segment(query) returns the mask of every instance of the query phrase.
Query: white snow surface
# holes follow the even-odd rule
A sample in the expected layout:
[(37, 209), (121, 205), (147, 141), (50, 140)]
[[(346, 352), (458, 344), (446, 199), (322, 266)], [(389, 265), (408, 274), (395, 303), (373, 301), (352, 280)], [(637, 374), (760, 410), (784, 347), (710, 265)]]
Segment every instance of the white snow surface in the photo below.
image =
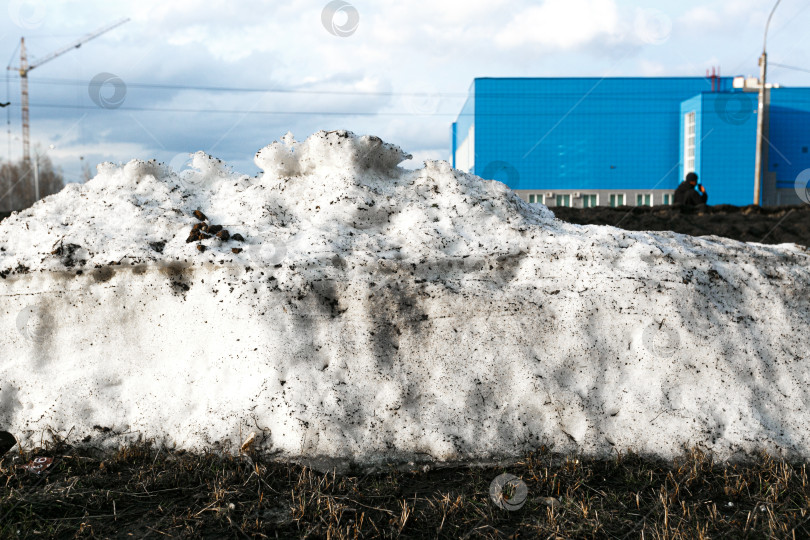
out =
[[(545, 444), (558, 451), (600, 455), (627, 449), (668, 458), (699, 444), (726, 458), (762, 451), (810, 458), (809, 306), (810, 254), (803, 246), (748, 244), (716, 237), (695, 238), (673, 233), (645, 233), (562, 223), (544, 206), (527, 204), (504, 185), (455, 170), (446, 162), (427, 162), (419, 171), (397, 167), (409, 155), (378, 138), (343, 132), (320, 132), (299, 143), (289, 134), (255, 155), (263, 174), (253, 178), (233, 172), (220, 161), (200, 152), (193, 156), (194, 170), (177, 173), (155, 161), (99, 165), (97, 177), (83, 185), (75, 184), (0, 223), (0, 415), (0, 425), (31, 446), (52, 434), (110, 444), (137, 437), (191, 450), (223, 444), (236, 448), (253, 431), (258, 444), (284, 458), (336, 459), (368, 464), (403, 460), (472, 461), (515, 456)], [(215, 239), (187, 243), (196, 209), (246, 241)]]

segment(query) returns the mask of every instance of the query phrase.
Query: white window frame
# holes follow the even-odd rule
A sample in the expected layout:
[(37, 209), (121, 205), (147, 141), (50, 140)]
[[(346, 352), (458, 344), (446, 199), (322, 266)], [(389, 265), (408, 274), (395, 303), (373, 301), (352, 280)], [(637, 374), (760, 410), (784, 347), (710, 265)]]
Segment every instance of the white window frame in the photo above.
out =
[[(654, 205), (654, 194), (650, 193), (637, 193), (636, 206), (650, 206), (650, 207)], [(645, 204), (645, 197), (649, 197), (649, 201)], [(641, 202), (639, 202), (639, 198), (641, 198)]]
[[(608, 202), (611, 207), (617, 207), (625, 205), (625, 193), (611, 193)], [(614, 205), (611, 199), (615, 199), (618, 204)]]
[[(586, 193), (582, 194), (583, 208), (591, 208), (595, 207), (599, 205), (599, 194), (591, 194)], [(589, 199), (590, 197), (594, 197), (594, 205), (592, 206), (586, 206), (585, 201)]]
[(691, 172), (695, 172), (696, 132), (696, 113), (693, 111), (684, 114), (684, 154), (683, 161), (685, 174)]
[[(558, 207), (571, 207), (571, 194), (559, 194), (555, 196), (555, 206)], [(561, 200), (565, 200), (567, 197), (567, 205), (563, 205), (559, 203)]]

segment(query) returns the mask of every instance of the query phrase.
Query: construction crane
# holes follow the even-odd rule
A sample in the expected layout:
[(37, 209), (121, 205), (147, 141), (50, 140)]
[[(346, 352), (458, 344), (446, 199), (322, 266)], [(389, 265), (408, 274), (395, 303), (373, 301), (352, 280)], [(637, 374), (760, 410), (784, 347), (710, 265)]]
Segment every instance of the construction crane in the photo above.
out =
[(43, 57), (30, 64), (28, 62), (24, 38), (21, 38), (20, 49), (20, 67), (14, 67), (8, 66), (8, 70), (17, 70), (20, 76), (21, 96), (23, 158), (24, 164), (30, 167), (29, 109), (28, 72), (56, 58), (113, 29), (127, 22), (130, 18), (125, 18), (103, 27), (62, 48)]

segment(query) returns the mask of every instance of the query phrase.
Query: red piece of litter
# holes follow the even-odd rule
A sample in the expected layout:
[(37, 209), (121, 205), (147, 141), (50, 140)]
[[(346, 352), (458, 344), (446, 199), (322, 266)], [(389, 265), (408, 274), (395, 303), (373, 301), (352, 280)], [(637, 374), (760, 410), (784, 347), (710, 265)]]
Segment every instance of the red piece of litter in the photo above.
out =
[(39, 457), (36, 458), (26, 465), (22, 467), (32, 473), (39, 474), (50, 466), (53, 462), (53, 458), (47, 457)]

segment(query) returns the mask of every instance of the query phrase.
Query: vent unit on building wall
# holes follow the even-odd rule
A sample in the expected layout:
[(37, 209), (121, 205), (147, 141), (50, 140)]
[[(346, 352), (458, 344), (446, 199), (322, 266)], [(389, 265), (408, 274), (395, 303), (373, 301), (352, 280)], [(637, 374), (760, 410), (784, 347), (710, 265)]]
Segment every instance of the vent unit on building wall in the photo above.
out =
[(582, 196), (581, 192), (574, 192), (573, 195), (574, 198), (577, 199), (581, 198)]
[(551, 198), (554, 197), (554, 193), (552, 192), (547, 192), (545, 195), (545, 197)]

